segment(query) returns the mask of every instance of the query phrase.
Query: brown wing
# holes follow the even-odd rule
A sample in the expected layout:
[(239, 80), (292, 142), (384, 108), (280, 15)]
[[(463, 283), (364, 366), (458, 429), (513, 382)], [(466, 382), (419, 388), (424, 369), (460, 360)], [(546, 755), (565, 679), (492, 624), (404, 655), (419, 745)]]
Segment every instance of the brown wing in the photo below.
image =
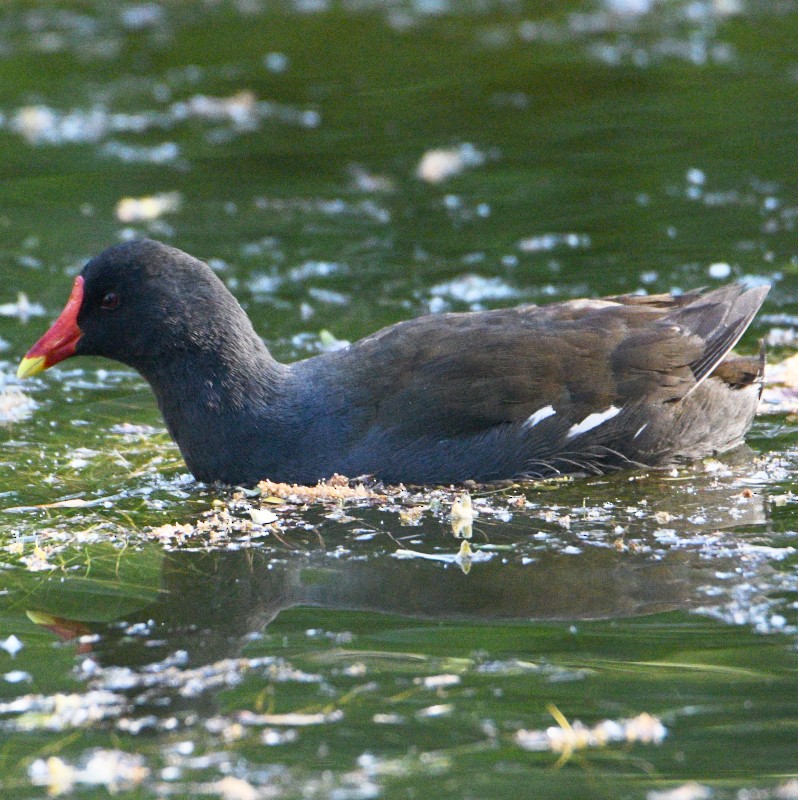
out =
[[(640, 401), (662, 403), (679, 401), (713, 370), (740, 337), (764, 298), (765, 290), (744, 290), (731, 285), (704, 295), (675, 298), (661, 296), (645, 299), (634, 296), (560, 303), (543, 307), (529, 306), (485, 312), (424, 317), (395, 325), (355, 344), (348, 359), (352, 382), (363, 389), (355, 397), (363, 398), (364, 424), (402, 430), (406, 435), (470, 435), (501, 424), (521, 424), (542, 407), (552, 405), (563, 422), (581, 420), (591, 413)], [(363, 374), (363, 364), (368, 364), (372, 374)]]

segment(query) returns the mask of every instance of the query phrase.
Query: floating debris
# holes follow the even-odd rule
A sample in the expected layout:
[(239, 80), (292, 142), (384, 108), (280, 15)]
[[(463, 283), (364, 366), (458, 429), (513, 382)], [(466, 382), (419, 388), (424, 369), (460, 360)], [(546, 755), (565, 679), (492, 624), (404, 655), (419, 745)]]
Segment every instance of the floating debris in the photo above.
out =
[(264, 796), (260, 790), (244, 779), (231, 776), (228, 776), (217, 781), (213, 785), (215, 790), (213, 794), (217, 794), (222, 800), (259, 800)]
[(37, 407), (37, 405), (33, 399), (16, 387), (7, 387), (0, 390), (0, 424), (9, 423), (15, 423), (29, 418)]
[(49, 557), (53, 550), (49, 545), (43, 548), (37, 544), (29, 554), (20, 556), (19, 560), (29, 572), (48, 571), (55, 569), (56, 565), (49, 562)]
[[(351, 301), (350, 296), (344, 293), (317, 287), (309, 287), (307, 291), (310, 298), (324, 304), (343, 306), (348, 305)], [(329, 339), (331, 339), (337, 344), (340, 340), (335, 339), (329, 331), (324, 330), (319, 333), (322, 340), (325, 336)], [(350, 345), (347, 341), (345, 346)]]
[(486, 162), (486, 156), (473, 145), (469, 143), (464, 143), (456, 147), (445, 149), (435, 149), (427, 151), (422, 157), (416, 169), (416, 176), (427, 183), (436, 184), (444, 181), (461, 173), (466, 169), (481, 166)]
[(417, 505), (406, 509), (402, 509), (399, 513), (400, 518), (400, 522), (402, 525), (417, 526), (421, 524), (423, 513), (427, 507), (422, 505)]
[(180, 156), (180, 147), (174, 142), (165, 142), (153, 146), (133, 145), (111, 140), (103, 145), (100, 152), (103, 156), (116, 158), (125, 163), (135, 163), (168, 164), (177, 161)]
[(254, 714), (247, 712), (241, 712), (238, 716), (238, 720), (241, 724), (254, 726), (261, 725), (287, 726), (302, 727), (322, 725), (341, 721), (344, 717), (343, 711), (335, 710), (330, 712), (308, 713), (293, 712), (280, 714)]
[(353, 188), (360, 192), (369, 193), (391, 193), (396, 189), (394, 181), (390, 178), (386, 176), (371, 173), (363, 166), (356, 164), (351, 164), (348, 169), (349, 174)]
[(323, 329), (319, 333), (319, 342), (322, 348), (326, 352), (334, 352), (344, 350), (350, 346), (351, 342), (350, 341), (336, 338), (329, 330)]
[(476, 274), (467, 274), (447, 282), (435, 285), (429, 291), (432, 298), (445, 298), (470, 304), (481, 303), (485, 301), (513, 299), (519, 295), (518, 290), (508, 284), (500, 278), (496, 277), (487, 278)]
[(147, 536), (161, 541), (164, 543), (178, 543), (197, 536), (203, 535), (206, 531), (202, 524), (192, 525), (188, 523), (181, 524), (165, 523), (165, 524), (147, 529)]
[(164, 429), (149, 425), (143, 424), (136, 424), (128, 422), (123, 422), (111, 426), (110, 432), (114, 434), (133, 437), (147, 437), (164, 432)]
[(263, 58), (263, 66), (269, 71), (275, 73), (282, 73), (289, 69), (290, 62), (289, 57), (284, 53), (275, 51), (266, 54)]
[(470, 539), (472, 536), (472, 525), (475, 518), (479, 512), (474, 508), (470, 494), (464, 493), (456, 498), (452, 505), (451, 512), (451, 522), (453, 535), (457, 538)]
[(454, 710), (453, 704), (437, 704), (420, 710), (415, 714), (416, 718), (420, 719), (441, 717), (450, 715)]
[(777, 363), (767, 365), (765, 376), (765, 383), (769, 385), (784, 385), (793, 388), (798, 388), (798, 353)]
[[(321, 122), (320, 114), (314, 110), (297, 108), (270, 101), (259, 101), (252, 91), (245, 90), (226, 97), (217, 97), (200, 94), (172, 103), (163, 110), (150, 110), (127, 113), (114, 112), (103, 104), (96, 104), (87, 109), (76, 108), (68, 111), (58, 110), (42, 104), (21, 107), (8, 116), (7, 128), (35, 146), (97, 143), (113, 134), (126, 133), (140, 134), (153, 129), (167, 130), (190, 119), (198, 119), (216, 123), (228, 123), (232, 128), (229, 133), (255, 131), (263, 120), (269, 119), (305, 128), (317, 128)], [(165, 147), (161, 154), (174, 153), (174, 144), (165, 143), (149, 150), (156, 153), (158, 148)], [(129, 154), (124, 145), (117, 151), (104, 154), (124, 157)], [(4, 120), (0, 116), (0, 127)]]
[(126, 28), (137, 31), (155, 27), (163, 22), (164, 18), (164, 11), (160, 6), (153, 2), (146, 2), (125, 7), (120, 10), (120, 21)]
[(51, 509), (66, 508), (70, 509), (79, 508), (85, 508), (108, 504), (118, 500), (125, 495), (120, 494), (94, 498), (89, 500), (81, 497), (69, 497), (63, 500), (50, 503), (28, 506), (18, 506), (2, 509), (3, 512), (10, 513), (17, 513), (43, 509)]
[(765, 373), (764, 386), (757, 412), (759, 414), (798, 414), (798, 353), (776, 364), (767, 365)]
[(52, 756), (46, 759), (36, 759), (30, 766), (28, 771), (32, 784), (46, 787), (49, 795), (54, 796), (71, 793), (76, 784), (105, 786), (111, 794), (115, 794), (120, 791), (130, 791), (140, 785), (150, 774), (142, 755), (115, 750), (96, 749), (84, 758), (81, 766), (74, 768), (58, 757)]
[(729, 278), (732, 272), (732, 268), (728, 263), (722, 262), (718, 262), (710, 265), (707, 269), (707, 273), (710, 278), (717, 280), (725, 280)]
[(779, 800), (798, 800), (798, 779), (792, 778), (779, 785), (775, 790), (774, 795)]
[[(280, 795), (273, 786), (258, 787), (241, 778), (227, 776), (218, 780), (209, 782), (171, 783), (164, 782), (156, 785), (156, 793), (159, 798), (174, 796), (197, 798), (206, 796), (215, 800), (273, 800)], [(345, 789), (340, 796), (346, 798), (366, 798), (375, 797), (376, 793), (364, 794), (356, 794)], [(319, 796), (318, 787), (311, 783), (307, 791), (303, 796)]]
[[(646, 800), (706, 800), (713, 795), (711, 790), (707, 787), (695, 782), (691, 781), (671, 789), (649, 791), (646, 796)], [(742, 796), (742, 792), (737, 796)]]
[(385, 495), (375, 492), (361, 483), (350, 484), (350, 480), (343, 476), (335, 474), (328, 481), (322, 481), (314, 486), (306, 486), (282, 483), (276, 483), (269, 480), (262, 481), (257, 485), (264, 497), (276, 497), (290, 502), (309, 503), (324, 501), (337, 501), (349, 499), (384, 499)]
[(769, 330), (765, 338), (765, 342), (768, 347), (795, 347), (798, 340), (798, 334), (794, 327), (789, 328), (775, 327)]
[(57, 757), (50, 757), (46, 759), (37, 759), (29, 768), (28, 773), (33, 785), (46, 785), (49, 796), (57, 796), (72, 791), (76, 781), (76, 770)]
[(423, 685), (426, 689), (441, 689), (461, 684), (461, 676), (454, 674), (440, 674), (442, 675), (427, 676), (423, 678), (418, 678), (414, 679), (414, 683)]
[(9, 317), (16, 317), (20, 322), (25, 323), (32, 317), (39, 317), (45, 315), (45, 309), (40, 303), (31, 303), (24, 292), (19, 292), (15, 303), (6, 303), (0, 304), (0, 316)]
[(283, 282), (280, 276), (255, 273), (251, 279), (247, 283), (247, 288), (255, 295), (270, 295), (274, 294)]
[(120, 222), (129, 223), (155, 220), (164, 214), (175, 212), (179, 209), (182, 203), (182, 197), (179, 192), (169, 192), (141, 198), (128, 197), (121, 199), (117, 205), (115, 213), (117, 218)]
[(442, 562), (448, 564), (455, 564), (461, 567), (464, 574), (468, 574), (472, 564), (490, 560), (496, 555), (494, 551), (481, 550), (473, 551), (467, 539), (463, 539), (459, 551), (455, 554), (450, 553), (436, 554), (402, 548), (398, 549), (391, 554), (394, 558), (405, 559), (417, 559)]
[(173, 104), (171, 109), (173, 114), (178, 118), (186, 118), (197, 117), (216, 121), (227, 120), (237, 125), (249, 127), (253, 125), (256, 119), (257, 103), (255, 95), (250, 91), (242, 91), (227, 97), (215, 97), (204, 95), (196, 95), (185, 101), (181, 101)]
[(269, 510), (257, 508), (253, 508), (248, 511), (251, 518), (254, 523), (260, 525), (269, 525), (275, 522), (279, 519), (278, 515)]
[[(181, 697), (195, 697), (207, 692), (213, 692), (225, 687), (235, 686), (240, 683), (244, 674), (260, 669), (274, 682), (319, 683), (321, 677), (295, 669), (282, 660), (270, 657), (240, 658), (228, 658), (194, 668), (181, 668), (180, 664), (187, 655), (183, 650), (171, 657), (152, 665), (149, 671), (141, 673), (126, 667), (101, 667), (89, 658), (82, 666), (97, 691), (101, 690), (109, 694), (119, 691), (128, 691), (135, 688), (144, 689), (162, 688), (177, 692)], [(0, 703), (0, 714), (3, 707)]]
[(12, 658), (18, 654), (21, 649), (23, 649), (24, 645), (14, 634), (12, 634), (4, 640), (0, 640), (0, 648), (9, 654)]
[(398, 725), (403, 723), (405, 719), (402, 715), (394, 713), (375, 713), (372, 718), (372, 722), (379, 725)]
[(76, 110), (64, 113), (43, 105), (33, 105), (19, 108), (11, 117), (9, 126), (12, 131), (20, 135), (29, 143), (34, 145), (95, 142), (102, 138), (109, 129), (108, 113), (103, 109), (96, 107), (87, 111)]
[(647, 713), (640, 714), (636, 717), (617, 720), (605, 720), (590, 728), (579, 721), (569, 722), (556, 706), (551, 705), (547, 708), (559, 725), (542, 730), (519, 730), (515, 737), (517, 743), (526, 750), (537, 751), (549, 751), (562, 754), (561, 762), (567, 761), (573, 752), (589, 748), (602, 747), (615, 742), (660, 744), (667, 735), (667, 730), (660, 719)]
[(33, 679), (32, 675), (28, 672), (21, 670), (14, 670), (9, 672), (5, 673), (0, 676), (8, 683), (14, 684), (24, 682), (30, 683)]
[(83, 693), (45, 695), (31, 694), (21, 696), (7, 702), (0, 702), (0, 715), (16, 715), (13, 725), (14, 729), (21, 731), (33, 731), (38, 730), (59, 731), (92, 725), (104, 719), (119, 717), (127, 707), (128, 700), (120, 694), (102, 689), (95, 689)]
[(547, 252), (559, 248), (567, 248), (571, 249), (588, 248), (591, 246), (591, 241), (590, 236), (586, 234), (568, 233), (562, 234), (548, 233), (522, 239), (517, 245), (521, 251), (526, 253)]
[(344, 275), (349, 274), (350, 270), (346, 265), (338, 262), (318, 260), (309, 260), (298, 266), (291, 269), (288, 274), (289, 279), (293, 282), (300, 282), (315, 278), (323, 278), (335, 275)]

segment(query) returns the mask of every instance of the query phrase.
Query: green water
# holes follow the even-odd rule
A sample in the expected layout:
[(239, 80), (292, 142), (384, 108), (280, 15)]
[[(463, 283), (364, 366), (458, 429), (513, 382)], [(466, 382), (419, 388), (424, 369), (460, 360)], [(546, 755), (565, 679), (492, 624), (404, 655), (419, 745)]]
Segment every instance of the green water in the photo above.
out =
[[(152, 535), (158, 525), (192, 525), (230, 503), (229, 491), (195, 485), (165, 432), (146, 385), (111, 362), (73, 360), (17, 387), (15, 364), (61, 308), (84, 260), (122, 237), (151, 235), (209, 261), (243, 304), (276, 356), (290, 361), (318, 351), (331, 336), (351, 340), (416, 314), (634, 291), (688, 289), (735, 279), (774, 286), (742, 347), (798, 321), (798, 182), (794, 168), (798, 127), (798, 10), (794, 2), (346, 2), (190, 2), (125, 4), (97, 2), (7, 3), (0, 11), (0, 418), (0, 588), (0, 795), (14, 800), (47, 796), (165, 798), (653, 798), (691, 782), (683, 797), (788, 798), (798, 793), (798, 639), (794, 419), (761, 415), (744, 452), (669, 473), (642, 473), (475, 492), (474, 562), (465, 565), (448, 521), (449, 495), (319, 508), (274, 505), (279, 531), (206, 527), (190, 536)], [(526, 750), (522, 731), (545, 731), (559, 722), (590, 727), (617, 721), (620, 740), (563, 752)], [(657, 743), (636, 740), (626, 722), (644, 714), (655, 716), (668, 733)], [(162, 197), (160, 213), (150, 220), (125, 219), (124, 198)], [(437, 182), (424, 153), (455, 150), (459, 171)], [(232, 502), (233, 520), (249, 520), (246, 509)], [(402, 549), (441, 558), (397, 558)], [(398, 512), (424, 504), (418, 520)]]

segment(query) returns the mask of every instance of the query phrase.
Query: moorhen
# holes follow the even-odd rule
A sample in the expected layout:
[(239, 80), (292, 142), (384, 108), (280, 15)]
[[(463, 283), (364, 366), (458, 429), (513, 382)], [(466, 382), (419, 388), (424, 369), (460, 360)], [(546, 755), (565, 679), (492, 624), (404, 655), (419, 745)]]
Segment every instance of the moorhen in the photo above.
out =
[(343, 349), (286, 365), (274, 360), (235, 298), (206, 264), (175, 248), (144, 239), (110, 247), (85, 265), (60, 316), (20, 363), (18, 376), (31, 376), (73, 355), (101, 355), (136, 369), (151, 385), (167, 426), (193, 475), (200, 481), (247, 485), (265, 479), (309, 484), (337, 473), (353, 476), (369, 475), (388, 483), (453, 483), (576, 472), (598, 473), (626, 465), (658, 466), (724, 451), (741, 443), (753, 420), (761, 388), (764, 358), (729, 355), (763, 302), (768, 289), (730, 285), (702, 294), (608, 297), (487, 311), (424, 316), (392, 325)]

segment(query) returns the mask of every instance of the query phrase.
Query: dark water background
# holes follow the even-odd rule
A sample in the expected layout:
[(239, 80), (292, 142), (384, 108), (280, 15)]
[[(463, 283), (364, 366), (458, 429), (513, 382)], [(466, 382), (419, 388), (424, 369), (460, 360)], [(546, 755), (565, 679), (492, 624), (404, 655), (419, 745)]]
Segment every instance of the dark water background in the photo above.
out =
[[(78, 797), (367, 798), (656, 797), (694, 780), (681, 797), (786, 798), (798, 796), (796, 506), (791, 493), (798, 468), (791, 417), (763, 414), (752, 431), (750, 451), (667, 473), (642, 473), (477, 493), (473, 544), (484, 556), (465, 571), (448, 521), (449, 497), (409, 499), (428, 506), (414, 526), (389, 506), (277, 511), (285, 530), (237, 537), (212, 530), (176, 545), (147, 534), (152, 526), (192, 524), (230, 493), (194, 484), (165, 433), (147, 387), (136, 376), (104, 361), (71, 361), (18, 388), (15, 364), (63, 306), (74, 273), (107, 244), (140, 234), (162, 239), (208, 261), (235, 293), (278, 358), (292, 360), (413, 315), (624, 292), (681, 290), (733, 280), (774, 286), (742, 348), (752, 350), (760, 336), (783, 342), (798, 319), (798, 174), (798, 14), (792, 1), (418, 2), (97, 2), (7, 3), (0, 10), (0, 381), (0, 658), (0, 788), (3, 798)], [(588, 726), (651, 714), (668, 730), (661, 744), (639, 742), (619, 721), (621, 741), (564, 753), (525, 750), (517, 733), (554, 727), (557, 713)], [(402, 548), (444, 559), (395, 558)]]

